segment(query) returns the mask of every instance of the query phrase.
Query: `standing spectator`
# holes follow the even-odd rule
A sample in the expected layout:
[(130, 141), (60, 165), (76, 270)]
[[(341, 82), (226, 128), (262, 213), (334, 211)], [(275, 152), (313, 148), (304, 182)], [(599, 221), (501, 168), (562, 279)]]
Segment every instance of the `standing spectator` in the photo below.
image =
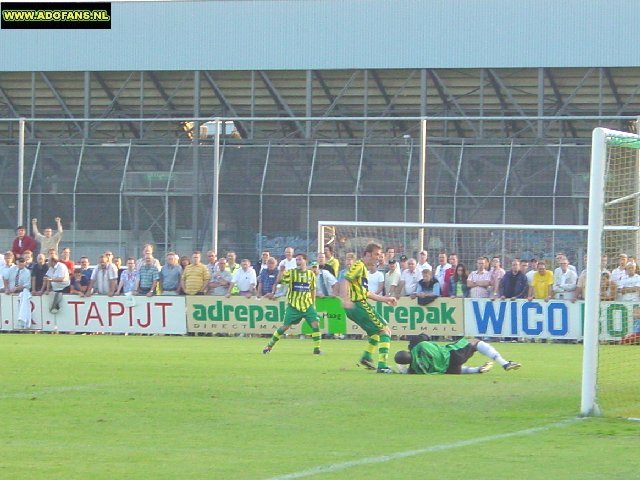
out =
[(432, 266), (429, 264), (428, 259), (428, 251), (426, 250), (421, 250), (418, 257), (417, 264), (417, 271), (421, 276), (421, 272), (425, 269), (432, 270)]
[(345, 254), (345, 268), (339, 271), (337, 278), (338, 281), (341, 281), (346, 273), (356, 260), (356, 254), (353, 252), (349, 252)]
[[(227, 267), (227, 262), (225, 257), (221, 257), (218, 261), (218, 268), (208, 285), (208, 294), (216, 296), (226, 296), (229, 291), (229, 286), (233, 277)], [(274, 259), (273, 259), (274, 267), (278, 262)]]
[(294, 247), (286, 247), (284, 250), (284, 257), (279, 264), (279, 270), (283, 266), (285, 267), (285, 271), (296, 268), (296, 260), (294, 256)]
[(4, 281), (5, 287), (4, 291), (8, 294), (18, 294), (25, 290), (30, 290), (31, 286), (31, 272), (26, 267), (25, 261), (23, 257), (18, 257), (16, 260), (16, 264), (10, 268)]
[[(389, 264), (392, 259), (395, 260), (395, 248), (393, 247), (387, 247), (384, 254), (382, 262), (379, 266), (379, 269), (384, 273), (388, 272), (389, 270)], [(398, 273), (400, 273), (399, 270)]]
[(505, 273), (500, 283), (498, 293), (501, 299), (509, 299), (514, 300), (517, 298), (526, 298), (528, 294), (528, 284), (526, 276), (521, 270), (520, 259), (514, 259), (511, 263), (511, 270)]
[(272, 257), (268, 257), (266, 264), (266, 268), (262, 268), (259, 273), (257, 279), (257, 298), (265, 297), (270, 299), (274, 298), (276, 290), (276, 282), (278, 275), (277, 260)]
[(25, 263), (25, 268), (31, 270), (33, 266), (33, 252), (29, 250), (26, 250), (23, 255), (23, 256)]
[(372, 265), (368, 271), (368, 290), (373, 293), (379, 295), (383, 295), (384, 287), (384, 274), (378, 270), (377, 265)]
[(178, 263), (179, 258), (177, 254), (173, 252), (169, 252), (166, 256), (166, 263), (162, 266), (159, 279), (160, 283), (160, 290), (163, 295), (177, 295), (181, 293), (181, 277), (183, 272), (182, 268)]
[(143, 246), (142, 257), (138, 259), (136, 265), (136, 269), (139, 270), (142, 265), (146, 263), (145, 259), (147, 255), (151, 255), (152, 260), (152, 264), (155, 266), (158, 271), (160, 271), (161, 267), (159, 260), (153, 257), (154, 248), (152, 244), (146, 244)]
[(89, 258), (85, 256), (80, 258), (80, 270), (82, 274), (81, 286), (85, 287), (85, 291), (89, 284), (92, 276), (93, 270), (90, 266)]
[(59, 311), (63, 293), (70, 293), (70, 279), (69, 272), (65, 264), (58, 261), (58, 258), (53, 254), (49, 259), (49, 268), (45, 277), (44, 285), (45, 293), (54, 292), (54, 298), (51, 304), (50, 312), (55, 314)]
[(42, 233), (38, 229), (37, 222), (38, 222), (37, 218), (33, 218), (31, 222), (32, 224), (32, 231), (35, 239), (40, 245), (40, 252), (46, 252), (51, 248), (55, 249), (57, 254), (58, 246), (63, 234), (63, 230), (60, 217), (55, 217), (54, 220), (57, 226), (57, 230), (55, 235), (50, 227), (45, 228)]
[(69, 247), (65, 247), (60, 254), (59, 259), (59, 261), (65, 264), (66, 265), (69, 272), (74, 272), (75, 268), (75, 263), (71, 258), (71, 251)]
[(207, 289), (209, 278), (209, 272), (206, 266), (201, 263), (201, 251), (194, 251), (191, 258), (191, 264), (186, 267), (183, 271), (181, 283), (181, 290), (187, 295), (201, 295), (205, 293)]
[(424, 269), (422, 272), (422, 278), (418, 283), (416, 290), (416, 293), (411, 296), (413, 298), (417, 298), (418, 304), (423, 306), (432, 303), (440, 294), (440, 286), (438, 280), (433, 277), (432, 270)]
[(44, 278), (47, 272), (49, 267), (47, 264), (45, 255), (41, 253), (36, 256), (36, 262), (33, 266), (31, 270), (32, 285), (31, 290), (34, 295), (38, 295), (42, 293), (44, 285)]
[(23, 256), (24, 251), (28, 250), (35, 251), (37, 245), (34, 239), (26, 234), (26, 228), (22, 225), (17, 227), (16, 231), (17, 237), (13, 241), (11, 251), (15, 256)]
[(208, 262), (207, 265), (206, 265), (210, 275), (211, 278), (215, 272), (216, 272), (218, 268), (217, 261), (217, 254), (214, 250), (209, 250), (207, 253), (207, 258)]
[(442, 292), (442, 287), (445, 283), (445, 277), (446, 273), (452, 266), (448, 261), (447, 254), (443, 252), (438, 255), (438, 264), (435, 270), (434, 277), (439, 283), (441, 287)]
[(187, 266), (191, 264), (191, 260), (189, 256), (188, 256), (185, 255), (180, 257), (179, 264), (184, 272)]
[(122, 265), (122, 258), (119, 256), (114, 256), (113, 259), (113, 264), (116, 268), (116, 271), (118, 275), (117, 281), (119, 285), (122, 274), (126, 269), (128, 267)]
[[(229, 250), (226, 255), (227, 263), (227, 269), (231, 274), (232, 278), (236, 271), (237, 271), (242, 267), (236, 262), (237, 256), (235, 251)], [(229, 289), (229, 292), (234, 295), (238, 293), (238, 288), (239, 287), (235, 286)]]
[[(331, 275), (335, 277), (337, 273), (332, 265), (328, 264), (326, 260), (326, 254), (320, 251), (317, 255), (317, 265), (319, 269), (324, 270), (325, 270), (331, 273)], [(337, 260), (337, 259), (333, 259), (336, 260), (337, 261), (333, 263), (338, 265)]]
[(73, 272), (70, 276), (70, 293), (77, 295), (84, 296), (86, 288), (82, 287), (81, 283), (82, 279), (82, 273), (80, 268), (75, 268)]
[(150, 254), (146, 254), (143, 264), (138, 271), (139, 278), (138, 289), (138, 294), (149, 297), (153, 296), (158, 285), (159, 277), (159, 271), (155, 264), (153, 256)]
[(418, 271), (416, 261), (413, 257), (407, 260), (407, 268), (401, 272), (401, 277), (399, 286), (402, 296), (410, 296), (416, 292), (418, 282), (422, 279), (421, 271)]
[(528, 284), (531, 285), (532, 283), (534, 274), (537, 273), (537, 266), (538, 262), (536, 258), (531, 258), (530, 262), (529, 263), (529, 271), (526, 272), (526, 276), (528, 281)]
[(384, 288), (385, 296), (399, 298), (401, 294), (401, 291), (399, 287), (400, 283), (401, 275), (395, 258), (390, 258), (387, 265), (388, 269), (385, 274), (384, 283)]
[(628, 262), (628, 257), (625, 253), (621, 253), (618, 258), (618, 265), (611, 273), (611, 280), (620, 286), (620, 281), (627, 276), (626, 266)]
[[(11, 251), (7, 251), (4, 255), (4, 264), (0, 268), (0, 279), (6, 278), (10, 269), (13, 265), (15, 256)], [(2, 282), (2, 288), (0, 288), (0, 291), (4, 291), (4, 285)]]
[(408, 268), (408, 257), (405, 255), (401, 255), (399, 258), (399, 268), (401, 273)]
[(335, 287), (337, 280), (335, 276), (327, 269), (323, 269), (319, 267), (319, 265), (314, 262), (311, 266), (312, 271), (317, 274), (316, 285), (316, 297), (320, 297), (335, 296), (337, 292), (335, 291), (337, 287)]
[(568, 260), (566, 256), (561, 256), (559, 259), (559, 266), (554, 273), (554, 283), (552, 288), (555, 295), (555, 299), (570, 300), (572, 301), (576, 299), (575, 294), (578, 278), (575, 270), (570, 270)]
[(107, 295), (111, 297), (115, 294), (117, 286), (117, 272), (114, 265), (109, 262), (109, 258), (106, 254), (102, 254), (99, 259), (99, 265), (93, 270), (90, 282), (87, 289), (85, 296), (89, 297), (95, 293), (102, 295)]
[(500, 297), (500, 283), (502, 279), (505, 274), (505, 270), (501, 267), (501, 259), (498, 257), (493, 257), (491, 263), (491, 296), (495, 298)]
[(629, 261), (626, 265), (626, 276), (621, 279), (617, 284), (617, 289), (618, 293), (617, 298), (618, 301), (633, 302), (640, 302), (640, 276), (636, 270), (636, 264)]
[(450, 297), (466, 298), (469, 297), (468, 277), (469, 277), (468, 271), (466, 267), (463, 263), (456, 264), (454, 273), (449, 280), (448, 293)]
[(486, 270), (485, 265), (486, 267), (485, 257), (479, 257), (477, 260), (477, 270), (472, 272), (468, 277), (467, 281), (467, 285), (470, 289), (469, 294), (470, 298), (490, 298), (491, 272)]
[(537, 263), (537, 272), (534, 273), (529, 289), (528, 298), (530, 302), (533, 298), (547, 301), (552, 297), (553, 293), (552, 286), (553, 288), (554, 280), (553, 275), (551, 271), (546, 270), (546, 263), (542, 260)]
[[(450, 291), (451, 282), (450, 280), (456, 272), (458, 264), (458, 257), (456, 253), (451, 253), (448, 258), (450, 266), (445, 272), (443, 281), (441, 285), (441, 296), (457, 296)], [(465, 289), (466, 287), (466, 277), (465, 279)]]
[(233, 274), (227, 297), (230, 297), (233, 292), (235, 286), (237, 286), (239, 295), (247, 298), (255, 295), (256, 285), (257, 282), (255, 270), (251, 268), (250, 260), (246, 259), (241, 259), (241, 268)]
[(334, 277), (338, 275), (339, 271), (339, 261), (334, 255), (334, 250), (332, 245), (325, 245), (324, 248), (325, 263), (332, 268), (332, 272), (331, 272)]
[(256, 276), (257, 274), (258, 278), (262, 270), (264, 270), (268, 268), (268, 261), (271, 257), (270, 252), (267, 250), (263, 250), (261, 253), (261, 257), (258, 262), (254, 265), (254, 268), (256, 272)]

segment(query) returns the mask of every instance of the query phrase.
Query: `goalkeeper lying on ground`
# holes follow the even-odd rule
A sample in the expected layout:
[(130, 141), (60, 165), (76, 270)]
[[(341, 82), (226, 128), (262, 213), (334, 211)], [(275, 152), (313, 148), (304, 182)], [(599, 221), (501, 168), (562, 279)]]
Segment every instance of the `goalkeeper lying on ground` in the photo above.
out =
[(401, 369), (402, 373), (417, 374), (459, 374), (486, 373), (492, 368), (493, 362), (489, 361), (478, 367), (469, 367), (464, 365), (473, 355), (477, 351), (500, 364), (505, 371), (514, 370), (522, 367), (519, 363), (505, 360), (489, 343), (476, 339), (468, 339), (463, 338), (453, 343), (441, 345), (431, 341), (429, 335), (422, 334), (409, 337), (409, 351), (400, 351), (395, 354), (395, 362), (400, 366), (407, 364), (409, 368)]

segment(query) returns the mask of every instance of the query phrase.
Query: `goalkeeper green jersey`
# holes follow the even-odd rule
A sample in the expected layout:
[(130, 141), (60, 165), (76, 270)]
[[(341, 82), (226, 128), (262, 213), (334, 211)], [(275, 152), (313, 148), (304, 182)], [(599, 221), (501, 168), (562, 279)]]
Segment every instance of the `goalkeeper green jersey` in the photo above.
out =
[(352, 264), (349, 270), (344, 274), (349, 283), (349, 295), (351, 301), (366, 301), (368, 297), (368, 275), (366, 266), (362, 260), (358, 260)]
[(445, 374), (449, 368), (451, 351), (458, 350), (465, 348), (469, 343), (464, 337), (456, 342), (451, 344), (441, 345), (428, 341), (421, 342), (414, 346), (411, 351), (411, 363), (409, 373), (420, 374)]
[(301, 271), (300, 269), (296, 268), (285, 271), (280, 282), (289, 287), (287, 295), (288, 299), (290, 305), (301, 312), (305, 312), (313, 303), (314, 299), (313, 295), (316, 289), (316, 275), (310, 270)]

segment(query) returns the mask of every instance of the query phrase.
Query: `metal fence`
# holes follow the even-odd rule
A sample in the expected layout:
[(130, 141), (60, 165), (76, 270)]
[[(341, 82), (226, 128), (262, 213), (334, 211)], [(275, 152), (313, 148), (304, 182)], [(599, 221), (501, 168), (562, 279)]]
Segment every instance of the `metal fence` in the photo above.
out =
[[(118, 138), (111, 142), (27, 137), (24, 141), (24, 223), (33, 216), (52, 226), (54, 216), (61, 216), (70, 233), (64, 240), (86, 249), (91, 232), (99, 231), (121, 255), (138, 255), (143, 241), (156, 243), (160, 254), (170, 250), (187, 253), (194, 249), (208, 250), (217, 231), (217, 250), (235, 249), (240, 256), (253, 258), (266, 247), (278, 256), (287, 244), (306, 251), (315, 251), (317, 221), (329, 219), (352, 221), (418, 221), (421, 202), (420, 176), (421, 160), (426, 170), (424, 206), (424, 222), (555, 224), (584, 224), (587, 217), (590, 139), (568, 143), (560, 138), (517, 140), (431, 138), (420, 135), (420, 119), (404, 119), (413, 123), (415, 135), (398, 138), (363, 137), (346, 139), (303, 139), (281, 138), (249, 140), (220, 132), (219, 143), (213, 137), (191, 138), (183, 132), (174, 139), (149, 141)], [(17, 170), (20, 150), (18, 138), (0, 140), (0, 162), (5, 173), (0, 179), (0, 228), (15, 229), (20, 192)], [(169, 121), (182, 126), (183, 120), (160, 119), (164, 129)], [(216, 177), (216, 159), (219, 163), (219, 173)], [(420, 152), (424, 141), (425, 155)], [(379, 122), (398, 120), (375, 119)]]

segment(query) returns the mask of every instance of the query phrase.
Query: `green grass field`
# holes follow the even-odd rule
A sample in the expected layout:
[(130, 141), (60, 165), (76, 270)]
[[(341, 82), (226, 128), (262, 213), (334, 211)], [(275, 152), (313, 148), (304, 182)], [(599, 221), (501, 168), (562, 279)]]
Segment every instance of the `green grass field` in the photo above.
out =
[[(381, 375), (355, 367), (364, 341), (324, 341), (325, 356), (311, 356), (311, 342), (286, 338), (267, 356), (260, 354), (265, 339), (249, 338), (34, 335), (2, 334), (0, 342), (0, 479), (270, 479), (303, 478), (358, 480), (422, 478), (457, 479), (638, 479), (637, 449), (640, 445), (640, 422), (602, 418), (578, 419), (582, 348), (578, 345), (495, 343), (505, 358), (521, 361), (523, 369), (506, 373), (497, 367), (487, 375), (443, 376)], [(392, 353), (405, 346), (407, 342), (392, 343)], [(485, 357), (475, 354), (473, 365), (482, 363)]]

